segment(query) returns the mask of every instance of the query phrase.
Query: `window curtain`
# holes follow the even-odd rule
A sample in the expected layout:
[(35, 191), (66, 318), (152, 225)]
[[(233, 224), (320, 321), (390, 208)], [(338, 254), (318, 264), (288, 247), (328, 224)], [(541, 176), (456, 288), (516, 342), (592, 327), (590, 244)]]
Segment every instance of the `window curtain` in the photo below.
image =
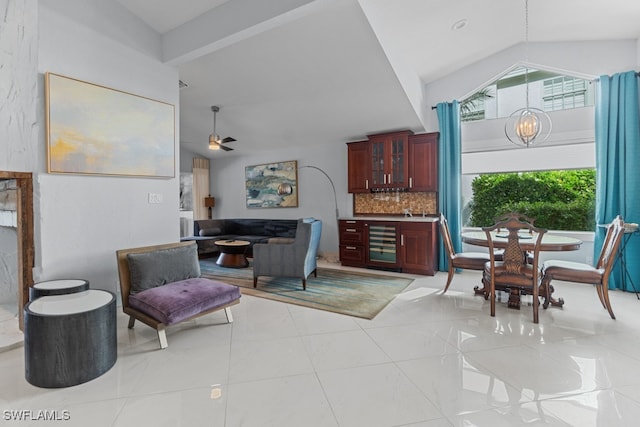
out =
[[(637, 163), (640, 158), (640, 127), (638, 77), (634, 71), (607, 76), (600, 76), (595, 109), (596, 183), (596, 224), (600, 225), (610, 223), (619, 213), (626, 222), (640, 222), (640, 168)], [(640, 282), (640, 244), (640, 237), (625, 235), (622, 244), (626, 244), (622, 253), (627, 271), (623, 271), (621, 262), (616, 261), (609, 280), (609, 289), (619, 288), (628, 291), (634, 291), (631, 281), (639, 288)], [(594, 261), (598, 257), (604, 240), (605, 230), (601, 227), (596, 227), (594, 243)], [(630, 276), (625, 280), (627, 272)]]
[[(458, 251), (461, 249), (461, 141), (461, 126), (459, 104), (456, 100), (450, 103), (439, 103), (436, 107), (440, 132), (438, 151), (438, 207), (448, 221), (454, 248)], [(448, 258), (441, 238), (439, 248), (439, 271), (448, 271)]]
[(192, 167), (193, 173), (193, 208), (194, 220), (204, 219), (208, 219), (208, 209), (204, 205), (204, 198), (210, 194), (210, 187), (209, 160), (202, 158), (194, 158)]

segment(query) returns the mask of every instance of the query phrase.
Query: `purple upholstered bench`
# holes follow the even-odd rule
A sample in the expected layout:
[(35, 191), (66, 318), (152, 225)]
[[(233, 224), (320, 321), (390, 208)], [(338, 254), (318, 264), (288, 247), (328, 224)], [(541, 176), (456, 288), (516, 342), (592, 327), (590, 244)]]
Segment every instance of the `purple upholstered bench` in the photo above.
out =
[(196, 243), (192, 241), (120, 250), (116, 251), (117, 257), (123, 309), (130, 317), (128, 327), (132, 328), (137, 319), (157, 330), (161, 348), (168, 347), (165, 327), (219, 310), (224, 309), (228, 323), (233, 321), (230, 306), (238, 303), (241, 295), (238, 287), (221, 282), (200, 277), (200, 269), (198, 261)]

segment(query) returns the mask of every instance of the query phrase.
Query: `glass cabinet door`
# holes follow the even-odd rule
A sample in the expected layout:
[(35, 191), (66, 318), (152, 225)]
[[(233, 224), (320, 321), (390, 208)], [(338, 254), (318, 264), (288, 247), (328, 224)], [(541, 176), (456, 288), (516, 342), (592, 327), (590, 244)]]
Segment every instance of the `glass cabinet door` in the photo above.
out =
[(380, 141), (371, 143), (372, 173), (372, 183), (374, 188), (379, 187), (386, 184), (385, 176), (384, 151), (384, 141)]
[(391, 142), (391, 166), (390, 175), (386, 182), (392, 186), (397, 185), (401, 186), (405, 181), (405, 177), (406, 171), (404, 170), (405, 156), (406, 156), (405, 149), (405, 145), (406, 138), (401, 136), (397, 137), (394, 137)]

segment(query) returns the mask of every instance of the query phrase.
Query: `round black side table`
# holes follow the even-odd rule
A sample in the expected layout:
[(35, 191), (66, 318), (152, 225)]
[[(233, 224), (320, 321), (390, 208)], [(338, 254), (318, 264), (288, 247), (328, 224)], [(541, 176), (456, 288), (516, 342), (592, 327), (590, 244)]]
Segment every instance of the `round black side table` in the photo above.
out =
[(80, 292), (89, 290), (89, 281), (82, 279), (59, 279), (57, 280), (51, 280), (35, 283), (29, 290), (29, 300), (32, 301), (39, 297), (46, 296), (61, 295)]
[(116, 298), (112, 292), (101, 290), (88, 290), (81, 292), (61, 295), (43, 296), (28, 303), (24, 310), (24, 334), (25, 378), (30, 384), (45, 388), (57, 388), (73, 386), (92, 380), (103, 374), (113, 366), (117, 357), (116, 316)]

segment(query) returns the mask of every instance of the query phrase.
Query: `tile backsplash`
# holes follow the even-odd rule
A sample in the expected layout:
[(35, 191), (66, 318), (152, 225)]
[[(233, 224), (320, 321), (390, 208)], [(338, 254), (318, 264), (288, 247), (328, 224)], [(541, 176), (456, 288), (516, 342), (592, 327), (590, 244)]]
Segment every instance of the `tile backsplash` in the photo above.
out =
[(391, 192), (359, 193), (354, 193), (354, 215), (369, 215), (373, 214), (380, 215), (402, 215), (407, 207), (413, 215), (418, 216), (424, 213), (432, 215), (437, 214), (437, 193), (433, 192)]

